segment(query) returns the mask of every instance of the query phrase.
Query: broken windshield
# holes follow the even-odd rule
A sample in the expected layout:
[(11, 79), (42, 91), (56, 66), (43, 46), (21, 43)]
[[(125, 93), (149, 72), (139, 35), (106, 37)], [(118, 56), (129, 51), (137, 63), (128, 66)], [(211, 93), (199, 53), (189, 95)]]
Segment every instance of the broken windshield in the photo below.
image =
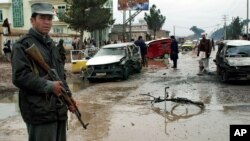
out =
[(125, 56), (126, 55), (125, 50), (125, 48), (123, 47), (119, 48), (121, 47), (117, 48), (102, 48), (96, 53), (95, 57), (100, 56), (115, 55), (121, 55)]
[(224, 56), (229, 57), (250, 57), (250, 46), (248, 45), (244, 45), (246, 46), (228, 46), (228, 49), (226, 51), (226, 55)]

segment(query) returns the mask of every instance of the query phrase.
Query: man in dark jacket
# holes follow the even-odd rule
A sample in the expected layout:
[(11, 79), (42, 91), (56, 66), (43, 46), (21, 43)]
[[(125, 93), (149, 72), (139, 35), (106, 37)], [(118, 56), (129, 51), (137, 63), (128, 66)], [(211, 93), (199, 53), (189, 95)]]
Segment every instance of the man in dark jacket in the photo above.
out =
[(142, 38), (142, 36), (140, 36), (137, 38), (139, 39), (134, 42), (135, 45), (140, 47), (141, 54), (142, 60), (142, 66), (144, 67), (148, 67), (146, 55), (147, 55), (147, 47), (145, 43)]
[(62, 39), (60, 39), (58, 45), (57, 45), (59, 52), (59, 53), (61, 56), (61, 58), (63, 62), (63, 64), (65, 64), (66, 58), (66, 51), (63, 44), (64, 42), (64, 40)]
[(206, 35), (204, 32), (202, 35), (202, 39), (201, 39), (199, 44), (198, 47), (198, 51), (197, 56), (201, 57), (200, 58), (199, 63), (199, 71), (198, 75), (199, 75), (208, 70), (209, 60), (209, 59), (211, 52), (212, 47), (211, 43), (209, 39), (206, 39)]
[(177, 67), (178, 53), (179, 53), (178, 46), (178, 42), (176, 41), (175, 36), (171, 36), (170, 39), (171, 37), (171, 48), (170, 59), (173, 60), (173, 64), (172, 68), (176, 69)]
[[(64, 72), (63, 63), (57, 48), (52, 40), (48, 34), (52, 26), (52, 20), (53, 16), (52, 5), (47, 3), (36, 3), (31, 6), (32, 14), (30, 21), (31, 21), (32, 27), (27, 34), (17, 41), (17, 43), (13, 45), (12, 64), (12, 77), (14, 85), (19, 88), (19, 106), (21, 113), (23, 119), (27, 126), (29, 137), (29, 141), (66, 141), (66, 128), (67, 112), (68, 110), (66, 105), (60, 101), (58, 97), (61, 95), (62, 89), (62, 84), (67, 85), (64, 79)], [(43, 70), (40, 66), (27, 56), (25, 49), (29, 48), (34, 43), (42, 55), (45, 61), (49, 66), (57, 71), (58, 75), (62, 81), (52, 81), (47, 79), (47, 72)], [(75, 111), (74, 106), (69, 106), (69, 111), (74, 112)]]
[(11, 46), (10, 48), (11, 44), (11, 42), (9, 39), (4, 45), (3, 52), (4, 50), (4, 54), (7, 60), (10, 62), (11, 58)]

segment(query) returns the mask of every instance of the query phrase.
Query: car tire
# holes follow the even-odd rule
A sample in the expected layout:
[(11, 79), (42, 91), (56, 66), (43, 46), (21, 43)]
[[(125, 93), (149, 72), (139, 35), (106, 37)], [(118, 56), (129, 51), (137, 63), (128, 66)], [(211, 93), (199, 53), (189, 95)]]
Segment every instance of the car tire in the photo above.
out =
[(97, 81), (96, 80), (92, 78), (88, 78), (89, 83), (93, 83)]
[(142, 68), (142, 64), (140, 63), (138, 63), (138, 67), (136, 69), (136, 73), (140, 73)]
[(127, 67), (124, 67), (123, 72), (122, 80), (123, 78), (123, 80), (127, 80), (129, 76), (129, 71)]

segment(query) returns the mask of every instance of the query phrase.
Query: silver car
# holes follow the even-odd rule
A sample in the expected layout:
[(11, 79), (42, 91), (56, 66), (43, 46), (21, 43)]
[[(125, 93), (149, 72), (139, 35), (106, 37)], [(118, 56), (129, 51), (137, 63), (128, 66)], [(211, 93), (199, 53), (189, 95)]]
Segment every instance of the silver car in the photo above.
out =
[(138, 47), (133, 43), (121, 43), (117, 44), (112, 44), (101, 47), (101, 49), (96, 53), (94, 57), (87, 61), (87, 72), (88, 74), (87, 79), (91, 82), (97, 79), (107, 79), (116, 78), (125, 80), (128, 79), (129, 75), (135, 72), (139, 73), (140, 72), (142, 68), (141, 59), (140, 48)]
[(228, 80), (250, 80), (250, 41), (242, 40), (227, 40), (219, 44), (219, 47), (216, 55), (216, 59), (214, 60), (217, 66), (217, 75), (219, 76), (220, 80), (224, 82)]

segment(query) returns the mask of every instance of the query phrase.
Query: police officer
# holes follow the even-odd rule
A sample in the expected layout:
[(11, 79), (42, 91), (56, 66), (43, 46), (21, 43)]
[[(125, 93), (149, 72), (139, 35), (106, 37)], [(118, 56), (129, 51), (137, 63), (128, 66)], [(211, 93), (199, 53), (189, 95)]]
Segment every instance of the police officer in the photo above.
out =
[[(65, 104), (58, 100), (58, 96), (60, 96), (62, 91), (62, 84), (67, 85), (64, 79), (64, 72), (63, 63), (60, 56), (58, 50), (53, 41), (48, 34), (51, 29), (52, 25), (52, 21), (53, 15), (52, 5), (48, 3), (35, 3), (31, 5), (32, 14), (30, 20), (32, 26), (26, 35), (21, 38), (17, 42), (13, 47), (12, 64), (12, 77), (14, 85), (19, 88), (19, 106), (21, 113), (23, 119), (27, 126), (29, 138), (29, 141), (66, 141), (66, 126), (67, 114), (68, 108), (71, 112), (75, 112), (74, 106), (69, 106), (67, 109)], [(59, 76), (62, 81), (53, 81), (46, 79), (47, 73), (32, 60), (33, 59), (28, 58), (26, 52), (25, 54), (25, 49), (29, 48), (34, 43), (42, 55), (45, 61), (50, 67), (55, 69)]]

